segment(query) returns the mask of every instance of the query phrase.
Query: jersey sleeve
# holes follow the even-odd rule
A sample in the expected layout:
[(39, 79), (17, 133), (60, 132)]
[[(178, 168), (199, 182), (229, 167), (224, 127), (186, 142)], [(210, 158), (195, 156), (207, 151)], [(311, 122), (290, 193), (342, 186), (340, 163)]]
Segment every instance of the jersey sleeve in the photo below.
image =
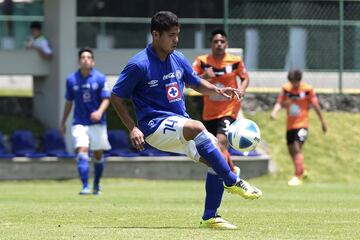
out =
[(198, 56), (194, 61), (192, 65), (193, 70), (199, 75), (201, 75), (204, 71), (202, 67), (201, 66), (201, 61)]
[(101, 78), (101, 98), (109, 98), (110, 96), (110, 91), (108, 83), (105, 75), (102, 75)]
[(184, 69), (184, 77), (183, 79), (186, 85), (189, 86), (199, 86), (200, 82), (200, 78), (196, 72), (194, 71), (189, 62), (182, 54), (181, 57), (182, 55), (181, 61), (182, 59), (182, 65)]
[(309, 92), (308, 98), (309, 96), (309, 102), (313, 105), (319, 104), (318, 103), (318, 99), (314, 89), (311, 89)]
[(71, 82), (69, 78), (66, 79), (65, 99), (69, 101), (73, 101), (74, 100), (74, 96), (73, 87)]
[(249, 78), (247, 70), (245, 65), (243, 61), (243, 60), (240, 59), (237, 70), (237, 74), (243, 81), (243, 79), (247, 79)]
[(118, 96), (124, 98), (130, 98), (137, 84), (140, 80), (142, 76), (142, 72), (138, 65), (132, 62), (129, 62), (125, 67), (121, 73), (113, 88), (112, 89), (112, 93), (113, 93)]
[(277, 101), (279, 104), (283, 104), (285, 100), (286, 93), (285, 89), (282, 88), (282, 89), (279, 95), (278, 96)]

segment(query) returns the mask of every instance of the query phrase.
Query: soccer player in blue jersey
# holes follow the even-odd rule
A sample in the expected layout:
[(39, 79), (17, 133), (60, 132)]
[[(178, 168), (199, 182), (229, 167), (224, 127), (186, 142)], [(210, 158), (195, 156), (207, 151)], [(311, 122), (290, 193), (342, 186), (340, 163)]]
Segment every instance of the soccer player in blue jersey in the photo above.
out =
[[(175, 51), (179, 39), (180, 27), (177, 16), (170, 12), (162, 11), (157, 13), (152, 17), (151, 24), (152, 43), (130, 60), (120, 75), (112, 90), (111, 101), (119, 117), (129, 131), (132, 144), (136, 149), (143, 150), (145, 141), (152, 146), (164, 151), (186, 154), (189, 158), (197, 162), (201, 162), (209, 166), (206, 182), (206, 189), (205, 208), (200, 227), (228, 229), (233, 229), (237, 227), (217, 215), (217, 210), (220, 206), (224, 189), (231, 193), (237, 194), (247, 199), (257, 199), (262, 195), (261, 191), (235, 175), (231, 170), (218, 147), (216, 138), (208, 132), (200, 121), (190, 119), (186, 112), (183, 93), (185, 85), (192, 88), (201, 93), (211, 95), (221, 95), (227, 98), (239, 97), (240, 91), (231, 87), (219, 88), (205, 80), (200, 79), (182, 53)], [(124, 99), (131, 99), (134, 105), (137, 119), (137, 125), (131, 117)]]
[[(65, 103), (63, 117), (61, 123), (60, 130), (64, 135), (66, 131), (65, 124), (74, 103), (75, 103), (73, 122), (71, 130), (77, 156), (77, 168), (82, 184), (82, 189), (79, 194), (83, 195), (90, 194), (100, 194), (100, 180), (102, 176), (104, 167), (104, 162), (103, 151), (111, 149), (108, 141), (106, 119), (105, 112), (109, 105), (110, 92), (105, 75), (98, 71), (94, 67), (94, 55), (91, 49), (87, 48), (79, 49), (78, 55), (80, 68), (79, 70), (69, 75), (66, 80), (66, 86)], [(89, 148), (93, 151), (94, 173), (93, 189), (91, 190), (89, 184)]]

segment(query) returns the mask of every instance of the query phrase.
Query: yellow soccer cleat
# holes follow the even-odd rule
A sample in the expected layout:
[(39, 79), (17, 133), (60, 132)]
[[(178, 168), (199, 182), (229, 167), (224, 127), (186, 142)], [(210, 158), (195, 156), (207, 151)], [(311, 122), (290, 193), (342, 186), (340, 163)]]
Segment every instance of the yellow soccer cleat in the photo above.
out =
[(251, 185), (256, 193), (259, 197), (262, 196), (262, 191), (253, 185)]
[(293, 177), (288, 181), (288, 185), (291, 186), (297, 186), (302, 185), (303, 182), (299, 177), (295, 176)]
[(246, 199), (258, 199), (261, 195), (262, 197), (262, 191), (259, 189), (253, 186), (252, 186), (244, 180), (239, 178), (238, 178), (237, 182), (233, 185), (232, 186), (228, 186), (224, 185), (224, 189), (228, 192), (234, 194), (240, 195), (242, 197)]
[(207, 220), (202, 220), (199, 227), (202, 228), (209, 228), (216, 229), (229, 230), (238, 228), (234, 225), (223, 219), (219, 216), (216, 216)]

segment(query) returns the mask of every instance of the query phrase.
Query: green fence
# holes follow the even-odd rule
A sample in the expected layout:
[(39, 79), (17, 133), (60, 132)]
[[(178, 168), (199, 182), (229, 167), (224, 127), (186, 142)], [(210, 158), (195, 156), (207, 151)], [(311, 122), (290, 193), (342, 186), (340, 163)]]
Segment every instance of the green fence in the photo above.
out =
[(225, 27), (230, 35), (230, 41), (245, 48), (245, 58), (250, 69), (281, 69), (298, 68), (311, 70), (334, 71), (339, 71), (339, 90), (342, 91), (342, 71), (360, 71), (360, 1), (345, 1), (341, 0), (331, 1), (249, 1), (224, 0)]
[[(338, 3), (334, 2), (324, 1), (315, 3), (311, 2), (278, 1), (270, 4), (264, 1), (258, 1), (241, 3), (241, 1), (229, 1), (229, 14), (227, 22), (227, 27), (231, 35), (230, 40), (248, 48), (255, 48), (251, 45), (255, 43), (258, 49), (258, 53), (261, 57), (257, 64), (260, 69), (280, 69), (284, 67), (290, 59), (294, 53), (298, 59), (294, 64), (303, 65), (302, 68), (319, 69), (335, 69), (338, 67), (339, 45), (340, 41), (339, 26), (341, 22), (339, 18), (339, 8)], [(353, 68), (353, 62), (349, 56), (348, 68)], [(353, 30), (350, 25), (348, 31)], [(290, 51), (296, 51), (296, 53)]]
[[(182, 25), (179, 48), (208, 48), (208, 37), (213, 29), (219, 27), (225, 28), (229, 34), (230, 48), (243, 48), (245, 62), (249, 70), (258, 71), (270, 70), (282, 71), (292, 68), (299, 68), (311, 71), (332, 72), (339, 72), (339, 88), (341, 93), (342, 83), (342, 72), (358, 72), (360, 68), (360, 1), (336, 0), (308, 1), (282, 0), (223, 0), (223, 7), (217, 3), (216, 7), (218, 11), (223, 12), (223, 17), (210, 18), (211, 8), (214, 12), (215, 0), (209, 1), (205, 5), (199, 0), (201, 4), (194, 4), (199, 8), (195, 11), (204, 14), (197, 17), (188, 17), (192, 14), (185, 14), (178, 8), (180, 20)], [(150, 11), (147, 17), (141, 16), (134, 12), (133, 17), (98, 15), (100, 16), (77, 16), (77, 45), (80, 47), (85, 45), (96, 48), (143, 48), (149, 37), (149, 31)], [(0, 15), (0, 39), (9, 36), (15, 38), (15, 48), (22, 48), (29, 21), (42, 19), (42, 1), (35, 1), (31, 9), (23, 4), (17, 6), (13, 16)], [(178, 0), (162, 1), (163, 9), (172, 9), (172, 5), (181, 6), (182, 2)], [(140, 8), (142, 0), (137, 0)], [(143, 0), (145, 5), (149, 0)], [(151, 3), (156, 4), (157, 0)]]

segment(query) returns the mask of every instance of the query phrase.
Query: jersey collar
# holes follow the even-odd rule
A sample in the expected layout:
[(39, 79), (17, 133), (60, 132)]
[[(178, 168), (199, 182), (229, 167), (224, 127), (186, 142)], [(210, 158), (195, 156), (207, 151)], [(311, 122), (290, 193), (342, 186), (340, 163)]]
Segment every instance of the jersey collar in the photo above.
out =
[(95, 69), (93, 68), (92, 68), (88, 76), (87, 77), (83, 77), (81, 74), (80, 69), (78, 69), (77, 73), (80, 78), (84, 79), (90, 77), (92, 77), (94, 74)]
[(147, 45), (146, 49), (149, 54), (153, 57), (157, 59), (158, 61), (162, 62), (166, 62), (169, 58), (169, 56), (173, 53), (169, 53), (166, 59), (164, 60), (166, 61), (162, 61), (154, 51), (152, 48), (152, 47), (151, 43)]

